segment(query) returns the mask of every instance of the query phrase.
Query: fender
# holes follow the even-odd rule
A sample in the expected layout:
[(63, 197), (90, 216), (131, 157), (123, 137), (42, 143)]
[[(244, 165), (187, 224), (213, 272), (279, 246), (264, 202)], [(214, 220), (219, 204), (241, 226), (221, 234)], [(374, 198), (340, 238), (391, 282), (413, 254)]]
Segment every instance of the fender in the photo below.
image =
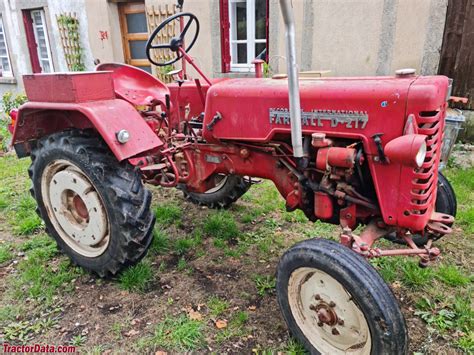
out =
[[(20, 107), (13, 134), (12, 143), (19, 158), (29, 155), (31, 150), (31, 143), (40, 138), (50, 134), (68, 129), (95, 129), (102, 137), (118, 160), (121, 161), (135, 156), (141, 153), (161, 147), (163, 143), (157, 136), (142, 117), (130, 103), (120, 99), (110, 99), (89, 102), (73, 103), (28, 102)], [(130, 140), (124, 144), (119, 143), (116, 138), (116, 133), (123, 129), (129, 130)]]

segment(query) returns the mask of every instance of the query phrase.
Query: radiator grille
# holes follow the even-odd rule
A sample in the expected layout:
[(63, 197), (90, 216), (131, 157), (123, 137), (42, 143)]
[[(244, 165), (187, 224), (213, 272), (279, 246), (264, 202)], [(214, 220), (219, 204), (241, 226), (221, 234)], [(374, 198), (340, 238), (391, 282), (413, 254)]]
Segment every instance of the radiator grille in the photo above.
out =
[(418, 133), (427, 136), (427, 151), (425, 160), (421, 168), (417, 168), (413, 170), (414, 178), (412, 181), (411, 198), (411, 203), (412, 207), (410, 213), (416, 215), (425, 215), (433, 204), (436, 197), (435, 191), (437, 184), (437, 172), (443, 132), (443, 120), (441, 119), (442, 111), (437, 111), (433, 112), (422, 112), (415, 118), (418, 126)]

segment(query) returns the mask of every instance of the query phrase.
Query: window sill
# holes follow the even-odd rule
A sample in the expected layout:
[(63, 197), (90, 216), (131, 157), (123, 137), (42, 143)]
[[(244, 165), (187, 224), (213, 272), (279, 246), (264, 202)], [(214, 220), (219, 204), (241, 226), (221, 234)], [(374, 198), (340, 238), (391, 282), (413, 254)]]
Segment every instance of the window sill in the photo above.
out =
[(13, 77), (0, 77), (0, 84), (13, 84), (13, 85), (17, 84), (17, 80)]
[(228, 72), (226, 73), (219, 73), (220, 77), (231, 78), (255, 78), (255, 73), (253, 72)]

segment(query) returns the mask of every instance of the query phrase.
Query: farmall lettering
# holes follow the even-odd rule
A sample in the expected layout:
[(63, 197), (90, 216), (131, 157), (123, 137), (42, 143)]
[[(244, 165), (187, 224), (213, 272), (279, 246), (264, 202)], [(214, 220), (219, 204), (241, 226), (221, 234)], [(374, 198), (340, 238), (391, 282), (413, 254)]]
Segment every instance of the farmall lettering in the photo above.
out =
[[(367, 111), (337, 110), (313, 110), (308, 112), (302, 111), (301, 118), (302, 124), (303, 126), (324, 127), (325, 122), (329, 122), (330, 127), (334, 128), (342, 125), (349, 129), (365, 129), (369, 119)], [(290, 125), (290, 113), (288, 109), (278, 108), (269, 108), (269, 116), (270, 124), (275, 124)]]

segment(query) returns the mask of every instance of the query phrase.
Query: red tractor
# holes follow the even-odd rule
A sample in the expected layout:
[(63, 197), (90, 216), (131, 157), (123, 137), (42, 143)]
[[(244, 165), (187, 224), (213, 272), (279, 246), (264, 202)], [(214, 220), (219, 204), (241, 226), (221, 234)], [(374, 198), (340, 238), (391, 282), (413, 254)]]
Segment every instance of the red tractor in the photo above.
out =
[[(422, 267), (441, 253), (432, 242), (451, 232), (455, 211), (455, 198), (449, 184), (438, 171), (450, 82), (445, 76), (416, 76), (412, 70), (401, 70), (393, 77), (298, 79), (293, 13), (290, 0), (280, 0), (286, 30), (288, 76), (264, 79), (258, 62), (255, 79), (207, 79), (188, 54), (198, 36), (199, 22), (193, 14), (181, 12), (169, 18), (154, 31), (147, 44), (147, 56), (154, 65), (165, 66), (180, 60), (194, 67), (201, 77), (191, 80), (184, 70), (175, 71), (176, 83), (165, 85), (147, 72), (122, 64), (100, 64), (95, 72), (29, 75), (23, 77), (28, 100), (16, 114), (13, 142), (18, 157), (30, 156), (32, 161), (29, 172), (33, 185), (31, 191), (38, 204), (38, 210), (50, 235), (55, 238), (60, 249), (78, 265), (101, 276), (113, 275), (143, 258), (151, 242), (154, 217), (150, 209), (151, 195), (143, 183), (182, 189), (189, 201), (215, 208), (226, 208), (249, 190), (253, 177), (272, 180), (284, 199), (289, 212), (300, 208), (309, 219), (341, 225), (340, 243), (324, 239), (312, 239), (296, 244), (282, 256), (277, 272), (277, 294), (281, 310), (291, 332), (313, 353), (401, 354), (407, 351), (407, 332), (403, 316), (393, 293), (366, 259), (398, 255), (419, 256)], [(175, 21), (181, 25), (181, 33), (166, 44), (157, 43), (161, 31)], [(166, 48), (175, 53), (174, 60), (157, 64), (153, 52)], [(404, 245), (391, 250), (376, 247), (377, 240), (383, 237)], [(194, 36), (184, 44), (184, 39), (194, 27)], [(360, 225), (366, 226), (358, 236), (353, 231)]]

